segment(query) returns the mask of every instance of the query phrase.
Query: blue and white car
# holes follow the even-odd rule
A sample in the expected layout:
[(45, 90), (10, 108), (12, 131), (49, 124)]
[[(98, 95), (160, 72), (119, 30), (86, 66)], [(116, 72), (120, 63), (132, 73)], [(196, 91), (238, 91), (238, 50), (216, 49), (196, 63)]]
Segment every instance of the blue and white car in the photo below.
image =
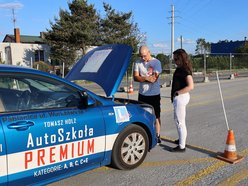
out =
[[(0, 65), (0, 185), (16, 186), (25, 185), (43, 185), (49, 183), (102, 166), (111, 165), (119, 169), (133, 169), (140, 165), (146, 157), (148, 151), (156, 145), (155, 124), (155, 118), (153, 108), (149, 105), (143, 104), (133, 100), (115, 98), (114, 95), (128, 67), (132, 51), (131, 46), (115, 44), (98, 47), (79, 60), (65, 78), (60, 77), (33, 69), (6, 65)], [(71, 82), (82, 79), (93, 81), (100, 85), (107, 95), (101, 96)]]

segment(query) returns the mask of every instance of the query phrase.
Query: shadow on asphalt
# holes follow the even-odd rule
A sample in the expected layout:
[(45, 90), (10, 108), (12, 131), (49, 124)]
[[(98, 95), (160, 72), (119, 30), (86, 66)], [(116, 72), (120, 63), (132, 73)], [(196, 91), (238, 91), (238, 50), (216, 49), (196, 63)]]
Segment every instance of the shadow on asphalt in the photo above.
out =
[[(186, 147), (189, 149), (200, 152), (201, 153), (206, 154), (211, 157), (215, 157), (216, 159), (216, 156), (220, 154), (220, 152), (214, 152), (208, 149), (205, 149), (201, 147), (199, 147), (192, 145), (187, 144)], [(164, 138), (161, 137), (161, 139), (162, 141), (174, 144), (176, 144), (175, 141), (175, 140), (168, 139)], [(160, 144), (161, 147), (165, 150), (170, 152), (171, 151), (171, 147), (164, 144)]]

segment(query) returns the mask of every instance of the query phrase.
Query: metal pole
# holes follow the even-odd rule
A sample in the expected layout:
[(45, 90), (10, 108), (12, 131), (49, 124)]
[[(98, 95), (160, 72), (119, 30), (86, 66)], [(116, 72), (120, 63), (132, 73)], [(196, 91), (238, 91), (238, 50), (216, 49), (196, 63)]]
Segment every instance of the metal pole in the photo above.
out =
[(133, 77), (134, 65), (135, 61), (133, 64), (132, 62), (132, 66), (131, 77), (131, 83), (133, 86)]
[(62, 69), (62, 77), (64, 78), (65, 67), (65, 63), (63, 61), (62, 66), (63, 64)]
[(206, 79), (206, 53), (204, 51), (204, 76)]
[(32, 69), (33, 67), (33, 61), (31, 56), (31, 62), (30, 65)]
[(171, 24), (171, 53), (170, 68), (169, 66), (170, 69), (170, 73), (171, 75), (172, 67), (173, 54), (174, 50), (174, 5), (173, 4), (171, 8), (172, 8)]
[[(127, 91), (126, 92), (128, 101), (129, 99), (129, 93), (128, 95), (129, 89), (129, 84), (128, 86), (129, 81), (128, 74), (128, 69), (126, 72), (126, 83)], [(125, 91), (125, 88), (124, 89)]]
[(230, 53), (230, 72), (231, 74), (232, 66), (232, 53)]
[(220, 94), (222, 105), (223, 110), (226, 124), (227, 126), (228, 131), (229, 129), (229, 127), (226, 114), (224, 103), (222, 93), (219, 79), (218, 72), (217, 70), (216, 72), (217, 80)]
[(181, 46), (181, 50), (183, 48), (182, 44), (183, 40), (182, 42), (183, 39), (181, 34), (180, 38)]
[(207, 76), (207, 74), (206, 67), (207, 69), (206, 64), (206, 54), (204, 50), (204, 57), (203, 55), (204, 59), (204, 71), (203, 69), (204, 73), (203, 71), (204, 75), (204, 82), (209, 82), (209, 80)]

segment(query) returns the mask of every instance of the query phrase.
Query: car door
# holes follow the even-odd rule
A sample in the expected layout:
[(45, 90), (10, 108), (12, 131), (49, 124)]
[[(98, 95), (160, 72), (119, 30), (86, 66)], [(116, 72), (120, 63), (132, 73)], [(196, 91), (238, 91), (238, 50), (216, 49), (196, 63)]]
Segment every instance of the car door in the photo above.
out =
[[(0, 168), (1, 166), (0, 171), (0, 185), (8, 185), (4, 183), (8, 182), (7, 181), (7, 163), (6, 148), (4, 136), (2, 127), (1, 122), (0, 120)], [(1, 112), (0, 114), (1, 116)]]
[(0, 93), (2, 97), (6, 98), (5, 102), (6, 110), (0, 117), (6, 142), (8, 177), (9, 185), (23, 185), (32, 184), (40, 182), (44, 183), (99, 166), (104, 156), (105, 140), (105, 128), (102, 114), (97, 106), (93, 105), (87, 108), (81, 108), (79, 104), (81, 99), (78, 89), (57, 80), (52, 80), (38, 76), (23, 74), (12, 75), (7, 73), (4, 78), (11, 82), (9, 88)]

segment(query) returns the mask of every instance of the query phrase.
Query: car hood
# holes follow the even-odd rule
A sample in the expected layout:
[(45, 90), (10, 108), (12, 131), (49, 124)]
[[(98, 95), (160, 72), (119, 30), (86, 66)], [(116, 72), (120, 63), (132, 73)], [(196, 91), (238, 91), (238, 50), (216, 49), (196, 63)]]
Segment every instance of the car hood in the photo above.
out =
[(102, 87), (107, 96), (111, 96), (115, 94), (129, 65), (130, 60), (132, 53), (132, 49), (130, 46), (122, 44), (113, 44), (109, 45), (106, 45), (98, 47), (90, 51), (77, 62), (66, 76), (65, 79), (70, 81), (75, 80), (87, 80), (92, 81), (96, 83)]

